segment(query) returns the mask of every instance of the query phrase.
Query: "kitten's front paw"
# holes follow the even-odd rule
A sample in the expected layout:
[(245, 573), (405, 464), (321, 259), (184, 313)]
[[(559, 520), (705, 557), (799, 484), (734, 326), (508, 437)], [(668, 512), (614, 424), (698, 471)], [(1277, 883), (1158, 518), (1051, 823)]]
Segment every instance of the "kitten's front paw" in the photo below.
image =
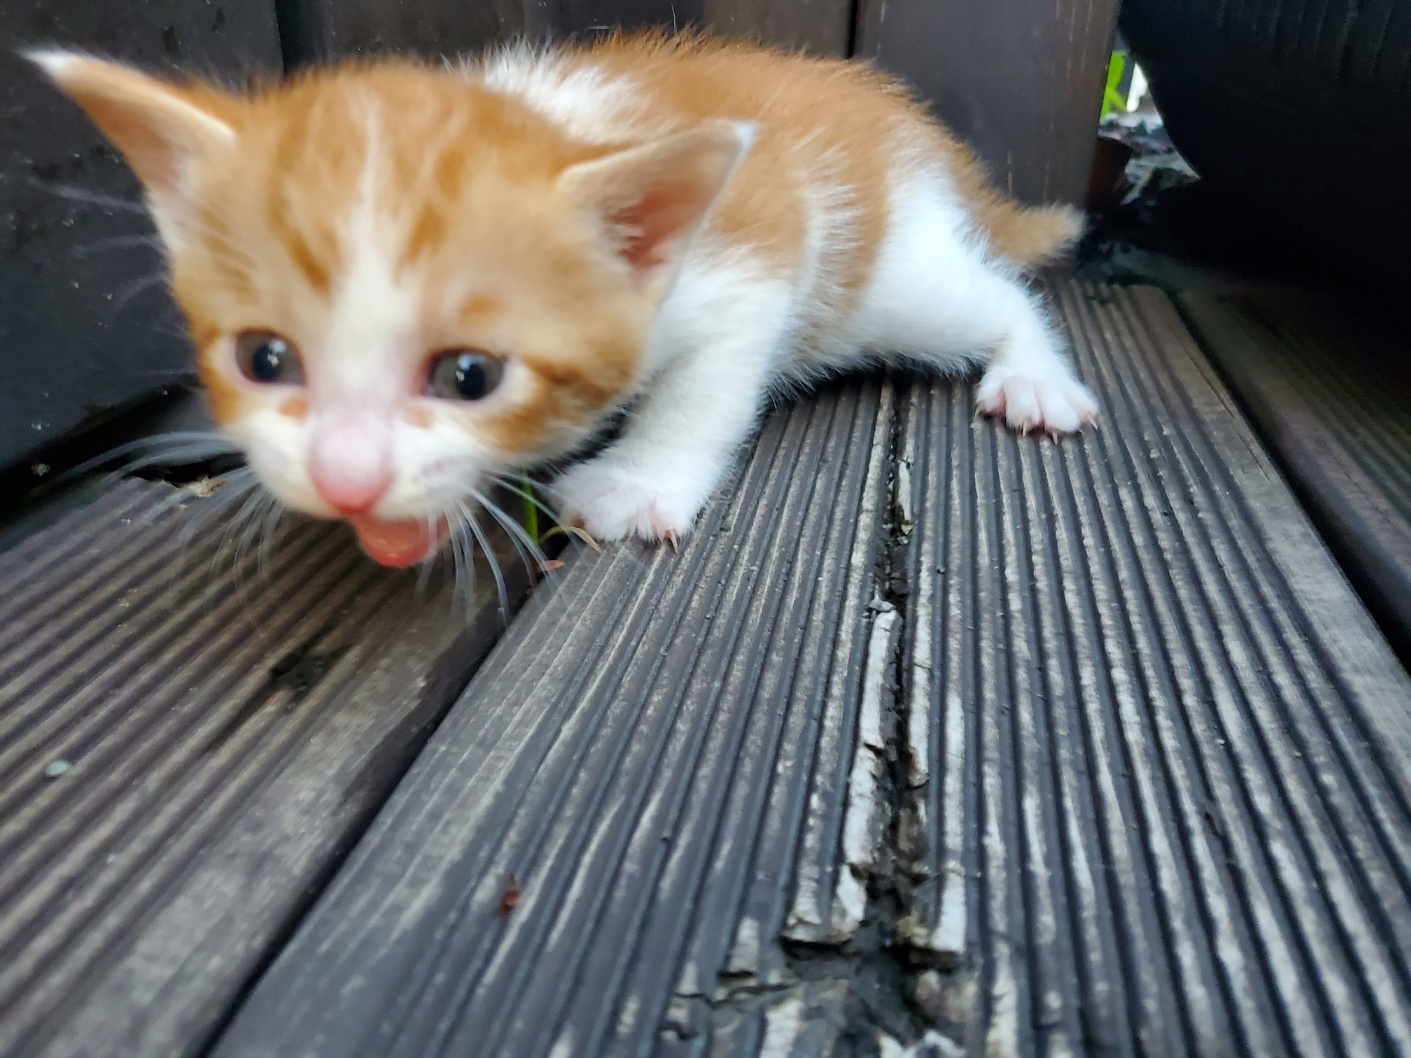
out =
[(1003, 418), (1010, 427), (1025, 433), (1039, 429), (1052, 434), (1071, 433), (1094, 421), (1098, 411), (1097, 399), (1062, 365), (1034, 370), (1019, 369), (996, 363), (985, 372), (977, 393), (977, 407), (982, 413)]
[(682, 480), (656, 476), (617, 465), (607, 459), (599, 459), (574, 467), (556, 481), (551, 490), (561, 518), (568, 524), (577, 524), (598, 541), (611, 542), (634, 536), (648, 542), (666, 540), (673, 543), (690, 528), (703, 507), (708, 494), (701, 496), (699, 488), (683, 487)]

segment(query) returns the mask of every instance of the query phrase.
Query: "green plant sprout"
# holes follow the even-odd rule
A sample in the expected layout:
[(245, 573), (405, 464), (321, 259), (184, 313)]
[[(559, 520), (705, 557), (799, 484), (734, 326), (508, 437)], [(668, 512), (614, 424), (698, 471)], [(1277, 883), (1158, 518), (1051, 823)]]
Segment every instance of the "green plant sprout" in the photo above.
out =
[(541, 532), (540, 509), (540, 502), (535, 498), (536, 484), (527, 474), (521, 474), (519, 487), (506, 487), (521, 498), (523, 505), (523, 526), (530, 539), (541, 545), (547, 540), (558, 534), (575, 537), (595, 551), (601, 552), (601, 547), (591, 535), (579, 527), (556, 524)]
[(1104, 118), (1114, 113), (1127, 112), (1127, 103), (1120, 90), (1120, 86), (1126, 70), (1127, 60), (1126, 52), (1113, 52), (1110, 59), (1103, 99), (1102, 115)]
[(520, 477), (523, 491), (519, 493), (523, 502), (524, 518), (524, 527), (531, 540), (538, 542), (542, 540), (539, 529), (538, 508), (533, 497), (534, 481), (526, 474), (521, 474)]

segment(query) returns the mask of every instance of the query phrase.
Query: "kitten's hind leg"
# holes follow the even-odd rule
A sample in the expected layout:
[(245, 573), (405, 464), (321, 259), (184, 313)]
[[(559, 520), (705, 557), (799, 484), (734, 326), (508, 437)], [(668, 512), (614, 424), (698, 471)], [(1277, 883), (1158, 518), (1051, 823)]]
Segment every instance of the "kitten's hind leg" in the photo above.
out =
[(986, 365), (977, 396), (978, 410), (1004, 419), (1012, 427), (1023, 431), (1073, 432), (1095, 419), (1098, 403), (1075, 375), (1038, 297), (1028, 291), (1013, 269), (994, 258), (978, 243), (951, 191), (924, 180), (900, 187), (894, 195), (894, 217), (875, 268), (874, 279), (855, 320), (860, 343), (876, 350), (891, 351), (949, 374), (979, 362)]
[(1025, 433), (1036, 430), (1057, 434), (1074, 432), (1093, 422), (1098, 410), (1097, 402), (1073, 371), (1042, 311), (1029, 293), (1016, 289), (1017, 297), (977, 390), (977, 408), (982, 413), (1003, 418), (1008, 425)]

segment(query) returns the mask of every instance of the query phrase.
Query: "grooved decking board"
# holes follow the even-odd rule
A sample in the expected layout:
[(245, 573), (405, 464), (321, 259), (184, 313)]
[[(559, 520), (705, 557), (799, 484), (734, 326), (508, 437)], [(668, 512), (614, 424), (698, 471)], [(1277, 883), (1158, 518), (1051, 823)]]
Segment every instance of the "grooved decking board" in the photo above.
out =
[(793, 1056), (875, 1054), (879, 1031), (910, 1042), (934, 1026), (978, 1055), (1372, 1055), (1406, 1048), (1411, 917), (1411, 684), (1162, 294), (1060, 289), (1057, 302), (1106, 411), (1101, 430), (1057, 445), (975, 420), (968, 383), (848, 383), (773, 416), (739, 482), (679, 552), (627, 548), (579, 556), (501, 642), (329, 889), (217, 1043), (213, 1058), (664, 1055)]
[(913, 393), (904, 415), (915, 524), (910, 541), (914, 596), (905, 617), (911, 842), (903, 851), (917, 877), (902, 935), (940, 965), (924, 984), (932, 1005), (971, 1054), (1347, 1055), (1411, 1053), (1411, 815), (1411, 685), (1162, 294), (1140, 290), (1061, 294), (1062, 315), (1076, 336), (1082, 370), (1105, 406), (1101, 430), (1082, 445), (1028, 444), (973, 423), (967, 387), (932, 386)]
[[(100, 490), (90, 503), (0, 554), (0, 1053), (10, 1058), (117, 1058), (196, 1054), (251, 976), (268, 958), (391, 786), (501, 628), (494, 589), (485, 576), (469, 610), (453, 611), (447, 588), (417, 592), (417, 576), (383, 571), (362, 556), (343, 531), (309, 522), (288, 527), (268, 549), (243, 547), (241, 531), (218, 517), (189, 534), (187, 521), (218, 499), (189, 495), (181, 507), (165, 510), (174, 486), (127, 481)], [(58, 759), (73, 766), (55, 778), (45, 772)]]
[(1347, 572), (1405, 659), (1411, 656), (1411, 347), (1391, 319), (1367, 312), (1353, 303), (1291, 291), (1251, 291), (1235, 293), (1192, 292), (1181, 295), (1180, 304), (1204, 346), (1248, 409), (1260, 433), (1294, 483)]
[[(327, 1056), (576, 1055), (702, 1053), (714, 1006), (734, 977), (763, 995), (722, 1011), (733, 1039), (759, 1039), (771, 990), (793, 981), (777, 936), (786, 928), (850, 933), (863, 904), (856, 878), (836, 855), (844, 832), (861, 871), (874, 856), (881, 822), (874, 747), (857, 742), (859, 710), (877, 706), (869, 619), (892, 426), (893, 391), (871, 381), (834, 389), (772, 416), (729, 501), (714, 506), (677, 552), (626, 547), (576, 557), (556, 590), (539, 594), (473, 681), (329, 891), (261, 983), (213, 1052), (218, 1056)], [(502, 914), (511, 880), (522, 892), (513, 908)], [(824, 990), (821, 1009), (842, 1009)]]

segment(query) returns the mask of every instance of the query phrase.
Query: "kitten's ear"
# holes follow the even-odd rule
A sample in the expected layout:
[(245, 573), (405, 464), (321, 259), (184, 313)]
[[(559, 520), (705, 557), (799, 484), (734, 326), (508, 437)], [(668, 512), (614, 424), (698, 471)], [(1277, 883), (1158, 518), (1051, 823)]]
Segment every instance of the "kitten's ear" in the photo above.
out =
[(78, 103), (119, 150), (154, 197), (159, 200), (181, 194), (181, 181), (191, 161), (233, 142), (237, 134), (229, 121), (212, 110), (209, 99), (153, 78), (129, 67), (62, 50), (33, 50), (24, 55), (46, 72), (58, 87)]
[(756, 128), (752, 123), (720, 121), (570, 167), (559, 176), (559, 188), (580, 205), (596, 213), (613, 243), (615, 251), (646, 281), (674, 271), (683, 250), (754, 138)]

